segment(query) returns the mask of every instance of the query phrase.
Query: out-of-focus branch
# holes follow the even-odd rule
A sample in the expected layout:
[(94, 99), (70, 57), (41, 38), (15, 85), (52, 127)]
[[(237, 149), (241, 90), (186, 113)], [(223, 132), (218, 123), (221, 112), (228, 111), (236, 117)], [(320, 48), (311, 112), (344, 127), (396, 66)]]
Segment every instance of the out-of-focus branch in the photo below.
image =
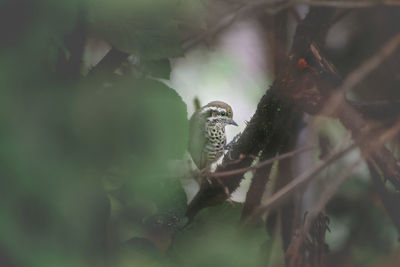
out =
[[(244, 155), (257, 155), (261, 149), (268, 149), (271, 153), (279, 147), (275, 145), (273, 136), (283, 129), (284, 130), (293, 113), (297, 114), (301, 114), (301, 110), (294, 111), (294, 108), (302, 109), (301, 106), (295, 105), (281, 96), (280, 92), (292, 91), (294, 87), (304, 88), (302, 83), (296, 83), (292, 78), (292, 72), (287, 72), (287, 65), (292, 66), (291, 61), (285, 63), (280, 74), (271, 87), (262, 98), (257, 106), (257, 110), (239, 139), (232, 147), (223, 160), (224, 164), (217, 168), (217, 172), (223, 171), (234, 170), (240, 168), (248, 167), (254, 161), (250, 158), (246, 158), (236, 164), (225, 164), (234, 161)], [(196, 215), (198, 211), (206, 207), (219, 204), (226, 199), (225, 189), (227, 188), (232, 193), (239, 185), (243, 177), (242, 173), (226, 177), (221, 177), (220, 181), (224, 186), (217, 182), (208, 183), (206, 182), (202, 183), (200, 190), (189, 205), (186, 214), (191, 220)], [(294, 43), (299, 44), (293, 49), (297, 51), (304, 51), (308, 46), (303, 44), (304, 42), (308, 44), (312, 40), (321, 38), (326, 32), (318, 29), (319, 25), (325, 29), (328, 29), (327, 25), (334, 11), (325, 9), (316, 9), (309, 12), (305, 19), (297, 28)], [(295, 74), (301, 76), (302, 72), (296, 71)]]
[(289, 6), (289, 2), (285, 0), (283, 1), (275, 0), (270, 1), (266, 2), (265, 1), (261, 2), (253, 1), (244, 3), (238, 8), (233, 11), (229, 12), (224, 16), (212, 27), (207, 31), (190, 39), (183, 42), (182, 45), (183, 50), (186, 51), (200, 43), (205, 41), (219, 33), (233, 24), (237, 19), (245, 17), (250, 15), (253, 16), (255, 12), (259, 12), (265, 9), (268, 9), (270, 13), (275, 13)]
[[(278, 7), (286, 3), (291, 6), (297, 5), (298, 4), (302, 4), (317, 7), (323, 7), (344, 8), (365, 8), (379, 6), (400, 6), (400, 1), (396, 0), (360, 0), (356, 1), (350, 0), (296, 0), (286, 1), (282, 0), (279, 4), (275, 3), (275, 6)], [(251, 3), (258, 6), (266, 6), (270, 5), (272, 1), (266, 0), (256, 1)]]
[(398, 210), (400, 203), (400, 192), (389, 192), (385, 186), (384, 182), (381, 177), (378, 167), (371, 159), (367, 162), (374, 188), (380, 197), (384, 207), (389, 216), (392, 220), (399, 233), (400, 233), (400, 214)]
[[(321, 211), (316, 217), (313, 221), (309, 232), (308, 233), (304, 231), (304, 224), (296, 230), (291, 241), (289, 246), (285, 253), (286, 266), (290, 267), (307, 266), (322, 267), (326, 266), (326, 258), (327, 248), (325, 242), (325, 235), (326, 231), (330, 231), (328, 224), (329, 224), (329, 219)], [(309, 217), (309, 213), (305, 213), (305, 220)]]
[(366, 60), (364, 62), (348, 75), (339, 89), (340, 90), (346, 93), (361, 81), (364, 79), (390, 56), (395, 52), (400, 44), (400, 34), (397, 34), (388, 41), (372, 56)]
[(354, 149), (357, 146), (353, 144), (354, 145), (350, 145), (343, 149), (332, 153), (323, 161), (318, 164), (313, 168), (297, 177), (291, 182), (284, 187), (269, 198), (266, 203), (257, 208), (249, 218), (245, 221), (245, 225), (251, 223), (264, 214), (267, 210), (283, 201), (288, 197), (296, 190), (300, 187), (303, 186), (332, 163)]
[[(272, 144), (273, 138), (277, 128), (280, 129), (279, 125), (286, 125), (286, 121), (291, 115), (289, 107), (280, 100), (272, 90), (268, 90), (259, 103), (256, 112), (241, 135), (237, 142), (233, 144), (231, 148), (223, 159), (223, 164), (217, 167), (216, 173), (221, 172), (230, 171), (247, 167), (255, 160), (247, 155), (257, 155), (259, 151), (267, 146), (267, 143)], [(189, 205), (186, 214), (190, 220), (196, 215), (198, 211), (206, 207), (219, 204), (226, 199), (226, 188), (230, 193), (237, 189), (243, 177), (243, 173), (241, 172), (229, 176), (219, 177), (219, 182), (214, 179), (209, 179), (211, 183), (206, 182), (202, 183), (199, 191)], [(243, 160), (238, 161), (241, 157)]]
[(289, 158), (303, 152), (308, 151), (314, 148), (313, 146), (308, 146), (291, 151), (274, 157), (266, 159), (259, 163), (252, 166), (238, 169), (236, 169), (229, 171), (219, 172), (215, 172), (211, 174), (210, 179), (212, 179), (218, 177), (224, 177), (233, 175), (238, 174), (244, 174), (245, 172), (254, 170), (270, 165), (276, 161), (277, 161)]
[[(292, 103), (298, 106), (306, 112), (312, 114), (321, 114), (332, 117), (338, 118), (346, 128), (350, 130), (355, 140), (369, 130), (370, 122), (366, 120), (362, 114), (345, 99), (344, 90), (341, 90), (341, 78), (337, 75), (333, 66), (323, 55), (316, 45), (312, 43), (307, 46), (307, 42), (302, 42), (298, 39), (295, 39), (294, 46), (300, 48), (293, 57), (293, 61), (287, 65), (287, 69), (282, 78), (277, 80), (283, 84), (279, 87), (287, 89), (278, 91), (277, 94), (287, 101)], [(371, 156), (385, 173), (391, 182), (396, 188), (400, 188), (400, 167), (392, 153), (387, 148), (383, 147), (371, 154)], [(299, 71), (296, 67), (296, 58), (301, 57), (303, 54), (309, 63), (308, 67)], [(389, 52), (393, 52), (397, 44), (397, 38), (390, 40), (390, 45), (384, 46), (385, 55)], [(371, 66), (377, 66), (377, 63), (373, 63), (366, 69), (362, 63), (361, 69), (371, 71)], [(361, 73), (357, 80), (365, 75), (363, 71), (355, 70), (355, 73)], [(363, 150), (364, 145), (362, 143), (360, 149)], [(377, 62), (374, 60), (367, 62)], [(377, 52), (379, 54), (384, 52)]]
[[(272, 167), (272, 164), (270, 164), (262, 167), (253, 172), (253, 177), (248, 191), (246, 195), (244, 206), (242, 211), (241, 220), (245, 220), (261, 202), (262, 196), (265, 190), (266, 185), (269, 180)], [(267, 150), (263, 150), (262, 155), (261, 153), (260, 160), (261, 160), (268, 156), (268, 155), (272, 153)]]
[[(372, 56), (362, 63), (346, 77), (339, 87), (340, 88), (335, 88), (330, 84), (324, 84), (326, 88), (321, 88), (329, 92), (331, 95), (326, 104), (320, 113), (335, 116), (338, 110), (342, 108), (342, 105), (355, 104), (352, 106), (357, 107), (361, 110), (361, 107), (357, 105), (355, 101), (345, 101), (345, 94), (365, 78), (381, 64), (383, 63), (385, 59), (393, 54), (400, 44), (400, 34), (397, 34), (387, 42)], [(330, 74), (331, 76), (336, 75), (336, 71), (329, 61), (321, 55), (321, 53), (315, 45), (311, 43), (310, 48), (318, 64), (326, 74)], [(360, 117), (360, 114), (356, 115), (355, 111), (351, 111), (352, 107), (347, 107), (348, 112), (346, 116), (353, 117)], [(361, 118), (356, 120), (360, 123), (364, 121)]]
[(380, 101), (367, 102), (355, 101), (349, 100), (348, 102), (360, 112), (361, 112), (364, 117), (368, 119), (378, 120), (380, 122), (387, 123), (389, 124), (395, 121), (400, 115), (400, 101), (396, 100)]
[(237, 19), (249, 16), (254, 16), (255, 13), (266, 12), (269, 14), (275, 14), (285, 9), (301, 4), (318, 7), (331, 7), (352, 9), (353, 8), (367, 8), (377, 6), (400, 6), (400, 0), (383, 0), (379, 1), (371, 0), (350, 1), (344, 0), (345, 1), (327, 0), (290, 0), (292, 1), (284, 0), (262, 0), (260, 1), (240, 1), (234, 2), (237, 4), (241, 2), (241, 6), (233, 11), (229, 11), (226, 15), (216, 22), (215, 25), (205, 32), (195, 36), (187, 40), (183, 41), (182, 46), (183, 50), (186, 51), (203, 42), (213, 37), (233, 24)]
[[(295, 194), (292, 194), (283, 204), (279, 206), (278, 213), (280, 217), (278, 221), (281, 225), (281, 229), (282, 245), (285, 252), (288, 247), (292, 238), (293, 231), (296, 224), (296, 215)], [(279, 162), (278, 168), (278, 173), (276, 179), (275, 188), (275, 192), (279, 190), (291, 182), (295, 178), (292, 174), (292, 162), (291, 158)], [(295, 145), (295, 140), (297, 139), (300, 127), (299, 126), (300, 122), (302, 122), (300, 117), (297, 124), (292, 125), (292, 127), (287, 127), (295, 133), (291, 138), (286, 138), (286, 140), (283, 140), (284, 144), (284, 149), (293, 149)], [(253, 210), (257, 208), (256, 206)]]
[[(371, 162), (368, 158), (373, 152), (383, 146), (397, 135), (400, 131), (400, 122), (397, 122), (394, 126), (378, 134), (370, 144), (363, 151), (363, 157), (358, 159), (342, 171), (340, 175), (334, 179), (329, 179), (325, 180), (322, 191), (320, 195), (320, 199), (314, 204), (314, 206), (307, 216), (302, 230), (304, 234), (302, 235), (304, 239), (296, 244), (297, 246), (294, 250), (301, 250), (301, 244), (306, 241), (304, 238), (310, 230), (315, 221), (324, 209), (326, 205), (329, 201), (336, 193), (341, 185), (347, 180), (356, 168), (363, 162), (363, 158), (368, 160), (366, 162)], [(394, 210), (387, 206), (389, 209), (388, 211), (394, 222), (398, 222), (399, 217), (394, 214)], [(382, 194), (386, 202), (383, 203), (390, 205), (387, 200), (388, 195)], [(380, 168), (378, 166), (374, 166), (372, 174), (376, 174), (376, 168)], [(397, 200), (398, 202), (400, 199), (397, 194)], [(377, 191), (383, 193), (382, 189)], [(379, 177), (377, 178), (381, 181)], [(369, 165), (370, 167), (373, 165)]]
[[(354, 140), (358, 140), (370, 132), (370, 123), (352, 106), (346, 101), (343, 90), (338, 90), (342, 83), (340, 76), (336, 72), (334, 66), (323, 55), (314, 42), (323, 40), (329, 28), (334, 10), (323, 8), (313, 8), (302, 22), (297, 27), (290, 56), (282, 69), (274, 83), (261, 100), (255, 114), (239, 140), (237, 145), (230, 151), (233, 159), (237, 159), (241, 154), (248, 155), (256, 155), (262, 147), (262, 143), (270, 141), (277, 123), (284, 123), (285, 116), (279, 118), (276, 109), (281, 109), (290, 114), (290, 107), (294, 107), (299, 111), (303, 111), (313, 115), (322, 114), (339, 119), (345, 127), (351, 131)], [(210, 205), (219, 203), (227, 197), (219, 184), (205, 184), (189, 206), (187, 214), (191, 218), (201, 209)], [(372, 153), (371, 157), (390, 180), (395, 187), (400, 188), (400, 167), (392, 153), (386, 147), (381, 147)], [(271, 201), (270, 205), (279, 199), (289, 196), (290, 192), (326, 167), (323, 163), (286, 186)], [(243, 175), (234, 175), (221, 180), (223, 184), (227, 186), (230, 193), (238, 187)], [(230, 165), (228, 169), (242, 168), (251, 164), (252, 160), (247, 160), (238, 165)], [(367, 147), (368, 142), (357, 142), (363, 152)], [(302, 59), (307, 64), (298, 64)], [(232, 159), (226, 158), (223, 160), (228, 162)], [(255, 212), (259, 215), (262, 209)], [(218, 172), (224, 168), (220, 166)]]
[(382, 0), (378, 1), (372, 0), (373, 1), (367, 0), (353, 1), (345, 0), (341, 1), (333, 0), (294, 0), (293, 2), (297, 4), (304, 4), (312, 6), (328, 7), (345, 8), (364, 8), (378, 6), (400, 6), (400, 1), (396, 0)]
[[(265, 186), (269, 178), (270, 171), (272, 166), (265, 164), (271, 160), (266, 160), (254, 166), (260, 166), (254, 173), (252, 181), (249, 189), (246, 195), (246, 199), (242, 213), (242, 220), (246, 219), (261, 202), (262, 196), (265, 190)], [(282, 130), (276, 131), (274, 138), (273, 136), (274, 141), (266, 143), (268, 147), (269, 146), (276, 146), (272, 149), (269, 147), (263, 148), (261, 153), (260, 160), (262, 160), (269, 157), (278, 151), (280, 151), (278, 147), (283, 145), (282, 139), (287, 139), (291, 137), (284, 134), (285, 129), (280, 129)], [(300, 153), (313, 149), (313, 146), (307, 146), (309, 147), (300, 148), (289, 152), (283, 153), (279, 155), (272, 158), (273, 159), (275, 158), (281, 160), (287, 159), (292, 157)], [(286, 127), (290, 127), (287, 124)]]

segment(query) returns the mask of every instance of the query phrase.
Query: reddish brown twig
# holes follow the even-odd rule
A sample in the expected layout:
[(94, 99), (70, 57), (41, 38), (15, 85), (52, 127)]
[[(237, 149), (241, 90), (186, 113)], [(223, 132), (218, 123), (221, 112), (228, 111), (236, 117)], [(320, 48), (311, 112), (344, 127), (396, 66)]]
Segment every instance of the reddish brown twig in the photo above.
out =
[(300, 175), (269, 198), (266, 203), (257, 208), (249, 218), (245, 222), (245, 224), (251, 223), (253, 221), (264, 214), (271, 206), (275, 205), (289, 196), (298, 188), (306, 183), (314, 177), (332, 163), (354, 149), (357, 145), (352, 144), (341, 150), (330, 154), (326, 159), (326, 160), (318, 164), (313, 168), (307, 172)]
[(292, 157), (300, 153), (311, 150), (312, 149), (316, 147), (314, 146), (309, 146), (301, 148), (300, 148), (271, 158), (259, 163), (254, 165), (255, 166), (246, 167), (229, 171), (220, 172), (216, 172), (212, 173), (210, 178), (219, 177), (225, 177), (237, 174), (241, 174), (246, 172), (260, 168), (273, 163), (276, 161)]

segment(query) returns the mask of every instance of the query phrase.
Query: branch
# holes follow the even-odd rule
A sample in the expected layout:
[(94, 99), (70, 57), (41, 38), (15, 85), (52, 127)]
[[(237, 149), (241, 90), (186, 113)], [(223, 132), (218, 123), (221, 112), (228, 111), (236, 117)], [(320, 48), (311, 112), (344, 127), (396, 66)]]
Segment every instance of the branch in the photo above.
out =
[(349, 166), (344, 169), (338, 176), (338, 177), (331, 181), (330, 180), (326, 180), (322, 190), (321, 197), (314, 206), (309, 214), (308, 219), (305, 224), (304, 231), (308, 232), (312, 222), (319, 213), (323, 211), (324, 208), (329, 201), (336, 193), (339, 188), (349, 177), (354, 171), (363, 162), (363, 158), (359, 158)]
[[(267, 202), (259, 207), (245, 223), (250, 223), (262, 215), (274, 205), (288, 197), (291, 194), (299, 187), (303, 185), (314, 177), (333, 162), (347, 153), (356, 147), (356, 144), (361, 144), (365, 139), (370, 140), (372, 136), (369, 134), (374, 134), (373, 129), (370, 133), (355, 142), (355, 144), (350, 145), (344, 149), (330, 154), (324, 162), (322, 162), (309, 171), (299, 176), (286, 186), (269, 198)], [(333, 181), (328, 180), (325, 184), (321, 199), (317, 203), (312, 210), (313, 214), (318, 215), (326, 204), (336, 192), (339, 187), (360, 163), (362, 163), (363, 159), (367, 159), (377, 150), (378, 150), (397, 135), (400, 131), (400, 121), (392, 127), (380, 133), (376, 138), (376, 142), (370, 142), (370, 144), (367, 148), (363, 150), (363, 157), (358, 160), (343, 171), (339, 177)], [(309, 216), (311, 223), (315, 218), (313, 216)], [(310, 228), (304, 227), (307, 231)]]
[[(296, 220), (296, 209), (295, 196), (293, 195), (288, 198), (286, 202), (279, 206), (278, 212), (280, 219), (279, 221), (281, 226), (281, 231), (282, 245), (285, 251), (288, 247), (293, 233), (293, 228), (295, 224)], [(295, 178), (292, 174), (292, 163), (291, 159), (287, 159), (279, 162), (278, 169), (278, 173), (276, 179), (274, 191), (275, 192), (279, 190), (291, 182)], [(288, 149), (294, 147), (296, 143), (295, 140), (285, 140), (285, 148)], [(295, 129), (292, 126), (292, 130), (296, 133), (296, 139), (300, 128)], [(257, 207), (254, 207), (253, 212)], [(259, 203), (261, 205), (261, 198)]]
[(371, 160), (367, 161), (368, 166), (371, 176), (374, 188), (380, 197), (383, 205), (390, 218), (400, 234), (400, 214), (398, 211), (400, 204), (400, 192), (389, 192), (386, 188), (383, 181), (382, 181), (378, 166)]
[(270, 13), (275, 13), (291, 5), (288, 1), (274, 0), (276, 1), (267, 1), (269, 2), (261, 1), (257, 2), (257, 1), (248, 2), (244, 3), (238, 8), (233, 11), (227, 12), (227, 14), (221, 18), (217, 23), (206, 32), (203, 33), (187, 40), (182, 43), (182, 47), (185, 52), (191, 48), (204, 41), (214, 36), (230, 26), (239, 18), (242, 18), (248, 16), (254, 16), (254, 12), (261, 12), (264, 8), (268, 8)]
[(295, 0), (294, 3), (299, 4), (304, 4), (312, 6), (328, 7), (343, 8), (365, 8), (379, 6), (400, 6), (400, 1), (396, 0), (379, 0), (381, 1), (371, 0), (373, 1), (365, 0), (354, 1), (348, 0), (337, 1), (335, 0)]
[[(325, 180), (320, 198), (306, 218), (302, 231), (303, 235), (296, 243), (292, 249), (295, 251), (296, 256), (301, 249), (303, 244), (307, 242), (305, 238), (308, 234), (328, 202), (335, 195), (339, 188), (350, 176), (357, 167), (363, 162), (363, 158), (360, 158), (349, 166), (334, 180)], [(381, 195), (384, 205), (396, 226), (400, 231), (400, 218), (397, 213), (397, 206), (392, 206), (400, 203), (399, 195), (389, 195), (377, 173), (378, 168), (372, 161), (368, 159), (370, 155), (375, 150), (384, 145), (396, 136), (400, 130), (400, 123), (397, 124), (381, 133), (378, 137), (376, 143), (372, 142), (373, 145), (369, 146), (368, 150), (364, 150), (364, 156), (367, 160), (374, 182), (377, 186), (377, 192)]]
[(345, 93), (347, 92), (364, 79), (390, 56), (395, 52), (400, 44), (400, 34), (397, 34), (388, 41), (372, 56), (366, 60), (362, 63), (353, 71), (347, 76), (339, 90)]
[(306, 147), (300, 148), (268, 159), (261, 162), (250, 167), (246, 167), (238, 169), (230, 170), (232, 171), (215, 172), (211, 174), (210, 178), (223, 177), (230, 176), (238, 174), (243, 174), (246, 172), (258, 169), (271, 164), (275, 162), (276, 161), (289, 158), (306, 151), (312, 150), (316, 146), (308, 146)]
[(290, 1), (286, 0), (269, 0), (267, 1), (264, 0), (260, 1), (243, 1), (241, 6), (233, 11), (229, 12), (218, 21), (207, 31), (182, 42), (182, 47), (185, 52), (197, 45), (214, 36), (230, 26), (239, 18), (244, 18), (248, 16), (254, 16), (254, 13), (265, 11), (270, 14), (275, 14), (285, 9), (301, 4), (318, 7), (328, 7), (345, 8), (349, 9), (354, 8), (367, 8), (377, 6), (400, 6), (400, 1), (392, 0), (384, 0), (378, 1), (374, 0), (370, 1), (350, 1), (346, 0), (342, 1), (324, 0), (294, 0)]
[[(400, 0), (359, 0), (355, 1), (349, 0), (299, 0), (285, 1), (283, 0), (278, 3), (274, 3), (277, 8), (285, 4), (292, 6), (298, 5), (300, 4), (307, 5), (315, 7), (323, 7), (344, 8), (366, 8), (378, 6), (400, 6)], [(256, 1), (251, 3), (254, 5), (260, 7), (267, 7), (271, 5), (271, 1), (264, 0)]]
[[(257, 155), (260, 150), (270, 142), (271, 138), (278, 129), (282, 129), (278, 125), (287, 125), (288, 120), (295, 109), (297, 114), (302, 111), (312, 114), (320, 114), (324, 110), (331, 110), (323, 114), (339, 119), (345, 127), (351, 131), (355, 141), (370, 131), (370, 125), (357, 110), (346, 101), (342, 90), (337, 90), (342, 81), (340, 77), (336, 72), (334, 67), (323, 55), (314, 42), (314, 40), (323, 40), (329, 28), (334, 10), (317, 8), (311, 9), (304, 21), (298, 25), (294, 38), (291, 56), (282, 69), (274, 83), (261, 100), (253, 117), (237, 143), (228, 153), (235, 161), (241, 155)], [(202, 208), (220, 203), (226, 199), (225, 188), (230, 192), (234, 191), (239, 185), (244, 176), (236, 174), (229, 177), (221, 177), (221, 184), (215, 182), (211, 183), (203, 183), (200, 190), (188, 207), (187, 215), (190, 219)], [(400, 188), (400, 167), (392, 153), (384, 146), (372, 153), (371, 157), (379, 166), (395, 187)], [(217, 172), (247, 167), (252, 163), (251, 159), (244, 160), (237, 164), (225, 164), (233, 159), (224, 157), (224, 166), (218, 166)], [(298, 68), (298, 58), (306, 58), (309, 65), (307, 69)], [(326, 166), (321, 164), (310, 174), (313, 176)], [(368, 146), (368, 142), (358, 144), (363, 152)], [(306, 175), (301, 177), (306, 181), (311, 178)], [(302, 179), (292, 182), (303, 184)], [(340, 103), (340, 110), (339, 105), (331, 103)], [(292, 189), (285, 187), (287, 191)], [(282, 196), (288, 196), (284, 192)]]
[[(282, 70), (278, 77), (270, 88), (262, 98), (257, 106), (257, 110), (237, 142), (232, 147), (223, 160), (223, 164), (218, 167), (216, 172), (227, 171), (248, 167), (252, 163), (253, 159), (247, 158), (235, 164), (227, 164), (247, 155), (258, 155), (260, 150), (267, 149), (272, 153), (278, 153), (280, 148), (274, 142), (274, 135), (278, 135), (287, 132), (287, 126), (293, 115), (297, 115), (301, 114), (301, 110), (296, 110), (297, 106), (290, 101), (285, 101), (286, 99), (281, 97), (279, 93), (288, 91), (288, 87), (297, 86), (301, 86), (301, 84), (295, 83), (291, 78), (291, 73), (286, 71), (286, 65), (290, 65), (291, 61), (289, 61)], [(229, 192), (233, 192), (239, 185), (243, 178), (243, 174), (237, 174), (220, 178), (221, 184), (213, 179), (211, 183), (202, 183), (199, 191), (189, 205), (186, 214), (191, 221), (198, 211), (206, 207), (219, 204), (226, 199), (225, 189), (227, 188)], [(302, 48), (309, 47), (301, 44), (311, 41), (327, 33), (316, 30), (319, 25), (324, 25), (324, 30), (334, 11), (323, 9), (318, 9), (316, 10), (311, 10), (303, 22), (296, 30), (295, 43), (300, 43)], [(315, 29), (310, 32), (305, 29)], [(309, 25), (317, 25), (312, 27)], [(281, 60), (287, 60), (287, 58)]]
[(357, 146), (353, 144), (348, 146), (344, 149), (332, 153), (323, 161), (318, 164), (313, 168), (305, 173), (303, 173), (270, 197), (266, 203), (257, 208), (249, 218), (245, 222), (245, 224), (249, 224), (253, 222), (258, 218), (262, 216), (265, 212), (273, 206), (276, 205), (288, 197), (297, 189), (301, 186), (303, 186), (332, 163), (338, 159), (345, 155), (354, 149)]
[[(262, 196), (265, 190), (266, 185), (269, 180), (272, 167), (272, 163), (267, 165), (263, 166), (255, 171), (252, 178), (251, 183), (247, 192), (246, 197), (242, 211), (241, 218), (242, 221), (246, 219), (261, 202)], [(260, 161), (266, 157), (272, 153), (264, 149), (260, 157)], [(273, 151), (274, 152), (277, 150)]]
[[(316, 218), (323, 210), (326, 205), (329, 201), (336, 193), (339, 188), (347, 179), (353, 172), (363, 161), (363, 159), (367, 159), (367, 162), (371, 162), (368, 158), (375, 152), (373, 151), (378, 150), (388, 142), (394, 138), (400, 131), (400, 121), (390, 128), (385, 130), (379, 134), (376, 138), (376, 142), (372, 142), (367, 148), (363, 150), (363, 156), (356, 161), (345, 169), (336, 179), (332, 180), (330, 179), (325, 181), (321, 195), (321, 196), (317, 203), (315, 204), (306, 220), (304, 228), (305, 233), (307, 233), (311, 227), (312, 223)], [(390, 214), (393, 220), (396, 224), (396, 219), (400, 219), (397, 217), (392, 217), (396, 214)]]
[[(246, 219), (248, 215), (250, 215), (254, 208), (260, 204), (261, 198), (268, 180), (269, 173), (272, 166), (270, 164), (276, 161), (285, 159), (290, 158), (296, 155), (313, 149), (315, 146), (310, 146), (301, 148), (285, 153), (279, 155), (261, 162), (251, 167), (242, 169), (241, 171), (248, 170), (257, 169), (254, 175), (248, 192), (246, 196), (246, 200), (244, 206), (242, 214), (242, 219)], [(271, 153), (268, 149), (264, 149), (260, 158), (261, 160)], [(240, 170), (235, 170), (231, 171), (225, 172), (229, 176)], [(214, 173), (213, 176), (218, 175), (219, 177), (219, 173)], [(267, 166), (269, 168), (263, 168)]]
[(350, 104), (360, 112), (361, 112), (364, 117), (368, 119), (376, 120), (390, 124), (396, 120), (400, 114), (400, 101), (396, 100), (380, 101), (366, 102), (362, 102), (358, 101), (348, 100), (349, 104)]
[[(341, 89), (341, 79), (336, 73), (333, 66), (323, 55), (316, 45), (312, 43), (306, 47), (303, 42), (296, 40), (294, 42), (299, 42), (295, 47), (299, 47), (297, 54), (293, 55), (292, 63), (288, 64), (285, 76), (278, 80), (282, 83), (280, 87), (287, 90), (276, 91), (283, 99), (300, 107), (306, 112), (310, 114), (321, 114), (339, 119), (344, 126), (351, 131), (354, 139), (369, 131), (370, 124), (359, 111), (352, 106), (345, 98), (343, 89)], [(391, 182), (396, 188), (400, 189), (400, 167), (392, 153), (387, 148), (383, 147), (374, 152), (371, 156), (385, 173)], [(306, 70), (299, 71), (296, 67), (296, 58), (305, 57), (310, 65)], [(389, 45), (383, 48), (390, 47), (389, 52), (393, 50), (398, 41), (396, 37)], [(355, 73), (362, 73), (360, 77), (364, 75), (363, 71), (356, 70)], [(360, 146), (362, 151), (367, 143)], [(363, 63), (360, 68), (365, 70)], [(382, 49), (387, 53), (388, 49)], [(372, 66), (377, 66), (375, 62)], [(366, 69), (371, 69), (371, 66)]]
[[(216, 173), (241, 169), (248, 168), (254, 160), (252, 157), (246, 157), (249, 155), (258, 155), (260, 150), (264, 148), (269, 144), (272, 144), (274, 134), (277, 133), (277, 129), (282, 129), (291, 115), (290, 108), (281, 101), (272, 90), (268, 90), (262, 98), (257, 106), (257, 110), (238, 140), (226, 154), (221, 165), (217, 167)], [(219, 204), (226, 199), (226, 188), (229, 192), (233, 192), (239, 185), (243, 177), (243, 170), (229, 176), (221, 176), (218, 183), (215, 179), (210, 179), (211, 183), (206, 182), (201, 184), (200, 190), (196, 195), (189, 205), (186, 214), (189, 219), (193, 218), (199, 210), (206, 207)]]

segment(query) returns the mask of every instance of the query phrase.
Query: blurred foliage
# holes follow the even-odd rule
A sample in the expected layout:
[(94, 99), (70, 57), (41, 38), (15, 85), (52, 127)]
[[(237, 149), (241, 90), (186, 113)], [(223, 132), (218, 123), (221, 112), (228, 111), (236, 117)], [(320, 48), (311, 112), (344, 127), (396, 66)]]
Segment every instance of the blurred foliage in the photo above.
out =
[(179, 42), (178, 35), (178, 28), (174, 16), (178, 4), (178, 0), (154, 0), (156, 1), (138, 0), (133, 1), (127, 0), (108, 1), (106, 0), (88, 0), (89, 20), (95, 30), (115, 47), (125, 52), (133, 54), (139, 54), (142, 58), (156, 59), (179, 56), (183, 55)]
[[(385, 214), (377, 195), (373, 192), (373, 188), (365, 181), (364, 177), (354, 175), (340, 190), (334, 200), (327, 207), (327, 211), (332, 220), (331, 225), (331, 229), (342, 229), (345, 231), (340, 238), (329, 237), (329, 235), (334, 235), (335, 233), (328, 234), (328, 238), (332, 243), (334, 250), (330, 256), (333, 262), (342, 260), (347, 257), (351, 258), (353, 262), (357, 266), (375, 266), (378, 260), (382, 258), (395, 248), (399, 247), (398, 242), (399, 236), (393, 224)], [(362, 198), (362, 203), (359, 202)]]
[[(188, 138), (186, 105), (175, 91), (154, 78), (169, 79), (171, 70), (170, 58), (182, 56), (180, 29), (207, 28), (204, 18), (205, 8), (201, 1), (189, 0), (99, 0), (0, 0), (0, 167), (2, 179), (0, 179), (0, 266), (247, 266), (276, 265), (276, 242), (261, 228), (248, 229), (238, 226), (242, 206), (228, 204), (203, 210), (189, 227), (184, 227), (186, 221), (183, 217), (187, 203), (186, 195), (176, 173), (169, 168), (169, 161), (183, 158)], [(366, 181), (356, 180), (353, 184), (349, 183), (328, 209), (335, 222), (346, 224), (350, 234), (343, 237), (334, 253), (346, 247), (360, 267), (392, 250), (396, 245), (388, 242), (394, 231), (387, 220), (382, 220), (383, 214)], [(95, 32), (117, 49), (134, 55), (137, 60), (138, 72), (84, 77), (79, 73), (86, 32)], [(360, 207), (360, 199), (366, 199)]]
[(173, 246), (171, 250), (172, 258), (182, 266), (263, 266), (269, 259), (268, 251), (271, 250), (272, 243), (271, 240), (263, 228), (248, 229), (239, 224), (241, 212), (243, 206), (240, 204), (233, 204), (226, 203), (217, 207), (208, 208), (200, 212), (195, 222), (176, 235)]
[[(81, 28), (80, 17), (88, 9), (89, 19), (96, 17), (95, 27), (114, 45), (144, 58), (159, 60), (160, 64), (152, 63), (150, 75), (169, 78), (170, 67), (167, 58), (181, 54), (177, 40), (172, 37), (177, 34), (171, 14), (176, 3), (161, 1), (155, 7), (146, 1), (122, 1), (118, 3), (106, 1), (51, 1), (43, 0), (29, 1), (19, 0), (15, 1), (0, 1), (1, 38), (0, 45), (0, 66), (1, 100), (0, 123), (2, 128), (0, 142), (0, 161), (2, 172), (0, 209), (1, 213), (0, 250), (2, 265), (17, 266), (106, 266), (119, 252), (122, 242), (147, 235), (154, 228), (172, 228), (181, 222), (186, 203), (186, 197), (177, 177), (168, 170), (167, 161), (181, 158), (186, 149), (188, 124), (185, 104), (177, 93), (160, 82), (144, 77), (114, 75), (106, 80), (99, 76), (94, 79), (65, 76), (59, 63), (73, 64), (72, 58), (81, 52), (68, 47), (68, 37)], [(138, 31), (133, 35), (128, 35), (134, 27)], [(160, 13), (159, 5), (165, 6)]]

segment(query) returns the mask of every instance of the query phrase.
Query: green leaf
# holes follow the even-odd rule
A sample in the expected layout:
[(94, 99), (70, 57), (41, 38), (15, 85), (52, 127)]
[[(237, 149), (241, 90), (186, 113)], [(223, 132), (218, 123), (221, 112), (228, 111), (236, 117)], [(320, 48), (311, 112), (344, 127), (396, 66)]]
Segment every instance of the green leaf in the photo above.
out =
[(261, 255), (260, 247), (265, 241), (269, 239), (268, 235), (263, 228), (241, 228), (238, 224), (242, 205), (237, 204), (233, 207), (228, 203), (212, 208), (208, 208), (200, 212), (196, 218), (194, 223), (175, 235), (172, 251), (172, 255), (174, 255), (174, 260), (182, 266), (260, 266), (266, 262), (265, 255)]
[(146, 61), (142, 62), (142, 67), (143, 71), (145, 74), (149, 74), (153, 77), (165, 79), (169, 80), (170, 79), (171, 67), (170, 61), (167, 59), (162, 59), (158, 60)]
[(115, 47), (122, 51), (139, 56), (146, 59), (157, 59), (182, 56), (183, 54), (180, 44), (177, 25), (174, 17), (174, 13), (177, 6), (177, 1), (173, 0), (140, 1), (129, 1), (125, 0), (107, 1), (93, 1), (89, 7), (89, 19), (94, 29), (109, 42)]
[[(144, 222), (165, 221), (168, 227), (176, 227), (170, 224), (179, 224), (186, 207), (186, 196), (175, 174), (168, 169), (168, 162), (173, 159), (180, 159), (186, 150), (188, 138), (188, 125), (186, 105), (175, 91), (159, 81), (145, 79), (123, 78), (113, 84), (100, 88), (87, 88), (79, 94), (72, 113), (74, 129), (77, 139), (85, 146), (82, 154), (87, 155), (82, 159), (96, 169), (100, 169), (108, 192), (113, 193), (114, 197), (112, 203), (115, 210), (112, 210), (113, 219), (119, 222), (120, 237), (124, 240), (135, 237), (143, 237), (137, 235), (143, 232)], [(116, 199), (123, 203), (122, 207), (116, 204)]]
[(86, 145), (88, 159), (102, 164), (102, 160), (119, 160), (123, 158), (130, 161), (142, 162), (137, 168), (154, 169), (152, 165), (156, 166), (160, 161), (164, 166), (168, 160), (181, 158), (186, 149), (188, 137), (188, 124), (186, 106), (179, 95), (172, 89), (160, 82), (154, 80), (138, 79), (122, 79), (110, 87), (106, 87), (98, 89), (92, 88), (81, 92), (73, 108), (74, 127), (78, 138)]

